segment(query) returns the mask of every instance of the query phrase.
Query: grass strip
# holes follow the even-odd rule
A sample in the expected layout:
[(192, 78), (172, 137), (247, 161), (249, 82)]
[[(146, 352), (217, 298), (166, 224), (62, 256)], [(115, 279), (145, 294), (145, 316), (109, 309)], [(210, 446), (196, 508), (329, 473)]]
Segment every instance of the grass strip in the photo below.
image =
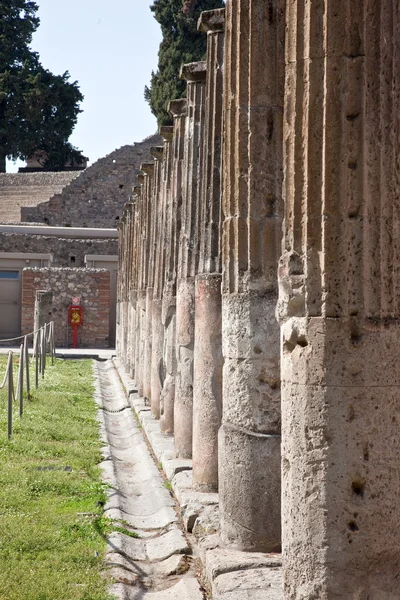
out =
[[(93, 376), (91, 360), (70, 361), (56, 360), (54, 366), (47, 365), (44, 380), (40, 380), (38, 390), (33, 389), (31, 402), (26, 401), (23, 419), (18, 418), (18, 402), (15, 402), (13, 434), (11, 441), (7, 441), (7, 395), (5, 390), (0, 390), (0, 600), (110, 600), (111, 596), (106, 592), (109, 582), (104, 575), (104, 560), (106, 521), (102, 516), (105, 499), (105, 490), (98, 464), (101, 460), (100, 444), (96, 414), (97, 409), (93, 399)], [(0, 356), (0, 380), (5, 372), (6, 357)]]

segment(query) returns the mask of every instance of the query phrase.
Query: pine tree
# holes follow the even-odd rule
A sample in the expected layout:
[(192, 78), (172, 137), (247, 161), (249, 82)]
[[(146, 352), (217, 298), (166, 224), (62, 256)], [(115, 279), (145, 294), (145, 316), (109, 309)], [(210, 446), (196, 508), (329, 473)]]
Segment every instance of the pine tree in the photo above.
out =
[(80, 112), (79, 105), (83, 97), (76, 82), (70, 83), (68, 71), (61, 75), (55, 75), (41, 65), (38, 54), (30, 48), (32, 36), (39, 25), (39, 20), (36, 14), (38, 7), (35, 2), (26, 0), (1, 0), (0, 5), (0, 172), (5, 172), (6, 158), (17, 159), (26, 159), (40, 149), (50, 157), (46, 165), (55, 168), (63, 166), (68, 160), (79, 164), (83, 158), (81, 153), (68, 142)]
[(206, 35), (197, 31), (197, 22), (201, 12), (225, 6), (223, 0), (155, 0), (150, 8), (161, 27), (163, 39), (160, 45), (158, 68), (156, 73), (152, 72), (150, 87), (145, 87), (145, 97), (158, 121), (159, 125), (167, 125), (171, 123), (171, 118), (167, 110), (169, 101), (184, 96), (186, 87), (184, 82), (179, 79), (180, 65), (204, 59), (206, 51)]

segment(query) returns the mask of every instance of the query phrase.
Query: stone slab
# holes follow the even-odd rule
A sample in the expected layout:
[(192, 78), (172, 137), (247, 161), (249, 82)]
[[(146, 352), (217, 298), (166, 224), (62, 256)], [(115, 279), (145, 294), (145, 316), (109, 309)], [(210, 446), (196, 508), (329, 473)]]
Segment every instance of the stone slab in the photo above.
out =
[(146, 599), (151, 600), (204, 600), (204, 595), (197, 580), (193, 577), (187, 577), (182, 579), (175, 585), (165, 590), (155, 592), (151, 592), (145, 596)]
[(192, 468), (192, 460), (188, 459), (172, 459), (170, 460), (165, 460), (162, 464), (163, 469), (167, 478), (171, 481), (175, 475), (183, 471), (190, 471)]
[(280, 567), (270, 569), (266, 568), (259, 568), (232, 572), (221, 575), (214, 580), (212, 587), (213, 600), (283, 600), (283, 595), (282, 572)]
[(139, 539), (133, 538), (124, 534), (116, 532), (112, 532), (107, 538), (107, 544), (108, 552), (117, 553), (133, 561), (145, 561), (147, 557), (146, 554), (146, 549), (145, 542)]
[(178, 521), (178, 518), (173, 508), (166, 507), (153, 514), (145, 516), (133, 515), (124, 512), (117, 508), (105, 509), (105, 517), (119, 521), (125, 521), (132, 527), (136, 529), (151, 530), (155, 530), (166, 527)]
[(150, 561), (161, 561), (166, 559), (175, 554), (190, 554), (191, 550), (182, 532), (178, 529), (174, 529), (156, 538), (152, 539), (146, 541), (146, 553)]
[(153, 569), (154, 577), (161, 579), (174, 575), (184, 574), (189, 568), (188, 556), (184, 555), (176, 555), (176, 554), (163, 561), (156, 563), (152, 565)]
[(205, 567), (207, 580), (211, 582), (217, 577), (223, 574), (236, 571), (243, 570), (261, 568), (278, 568), (282, 566), (282, 557), (278, 554), (271, 554), (243, 552), (226, 548), (216, 548), (205, 551)]
[(151, 592), (147, 591), (135, 586), (134, 587), (120, 583), (112, 585), (109, 592), (114, 595), (119, 600), (204, 600), (204, 596), (197, 580), (191, 577), (185, 577), (174, 586), (159, 591)]

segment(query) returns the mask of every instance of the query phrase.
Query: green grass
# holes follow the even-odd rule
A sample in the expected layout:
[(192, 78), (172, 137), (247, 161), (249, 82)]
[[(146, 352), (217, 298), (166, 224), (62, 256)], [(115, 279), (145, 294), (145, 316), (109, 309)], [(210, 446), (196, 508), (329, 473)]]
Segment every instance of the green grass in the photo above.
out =
[[(102, 508), (105, 502), (105, 490), (98, 465), (101, 459), (96, 410), (93, 396), (91, 360), (67, 361), (57, 360), (54, 366), (48, 363), (44, 380), (40, 380), (38, 390), (33, 390), (32, 400), (25, 403), (25, 411), (21, 421), (18, 416), (18, 402), (15, 403), (13, 436), (9, 442), (7, 438), (6, 391), (0, 391), (0, 600), (110, 600), (107, 590), (109, 582), (104, 575), (104, 536), (112, 525), (102, 517)], [(0, 380), (5, 372), (6, 357), (0, 357)]]

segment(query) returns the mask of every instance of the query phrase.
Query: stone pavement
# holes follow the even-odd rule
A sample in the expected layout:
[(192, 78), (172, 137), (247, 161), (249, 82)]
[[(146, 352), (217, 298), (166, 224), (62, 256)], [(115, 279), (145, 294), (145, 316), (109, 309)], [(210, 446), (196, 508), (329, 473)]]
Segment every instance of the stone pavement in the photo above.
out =
[[(104, 442), (102, 467), (104, 480), (109, 484), (108, 499), (105, 508), (105, 516), (114, 520), (120, 531), (112, 533), (108, 538), (107, 562), (115, 581), (110, 590), (119, 600), (204, 600), (204, 593), (195, 574), (195, 563), (190, 545), (181, 528), (176, 508), (176, 503), (151, 455), (141, 430), (128, 403), (113, 363), (109, 360), (105, 362), (95, 362), (96, 386), (95, 398), (98, 404), (102, 438)], [(138, 538), (128, 535), (137, 532)]]
[[(117, 368), (125, 393), (120, 405), (132, 407), (155, 457), (163, 471), (178, 503), (178, 508), (187, 536), (191, 543), (194, 554), (198, 554), (201, 560), (201, 583), (214, 600), (282, 600), (283, 594), (280, 554), (272, 554), (241, 552), (231, 548), (223, 547), (218, 533), (219, 523), (218, 494), (200, 492), (194, 489), (192, 483), (192, 460), (175, 459), (173, 436), (160, 433), (159, 422), (151, 414), (150, 408), (138, 394), (135, 383), (126, 373), (122, 364), (117, 358), (112, 361)], [(110, 371), (112, 364), (107, 362), (96, 366)], [(195, 593), (187, 595), (189, 599), (197, 600)], [(136, 452), (136, 448), (130, 455), (132, 460)], [(148, 468), (146, 463), (141, 472)], [(176, 521), (170, 521), (176, 526)], [(176, 600), (181, 597), (176, 594)], [(115, 371), (113, 377), (117, 376)]]

